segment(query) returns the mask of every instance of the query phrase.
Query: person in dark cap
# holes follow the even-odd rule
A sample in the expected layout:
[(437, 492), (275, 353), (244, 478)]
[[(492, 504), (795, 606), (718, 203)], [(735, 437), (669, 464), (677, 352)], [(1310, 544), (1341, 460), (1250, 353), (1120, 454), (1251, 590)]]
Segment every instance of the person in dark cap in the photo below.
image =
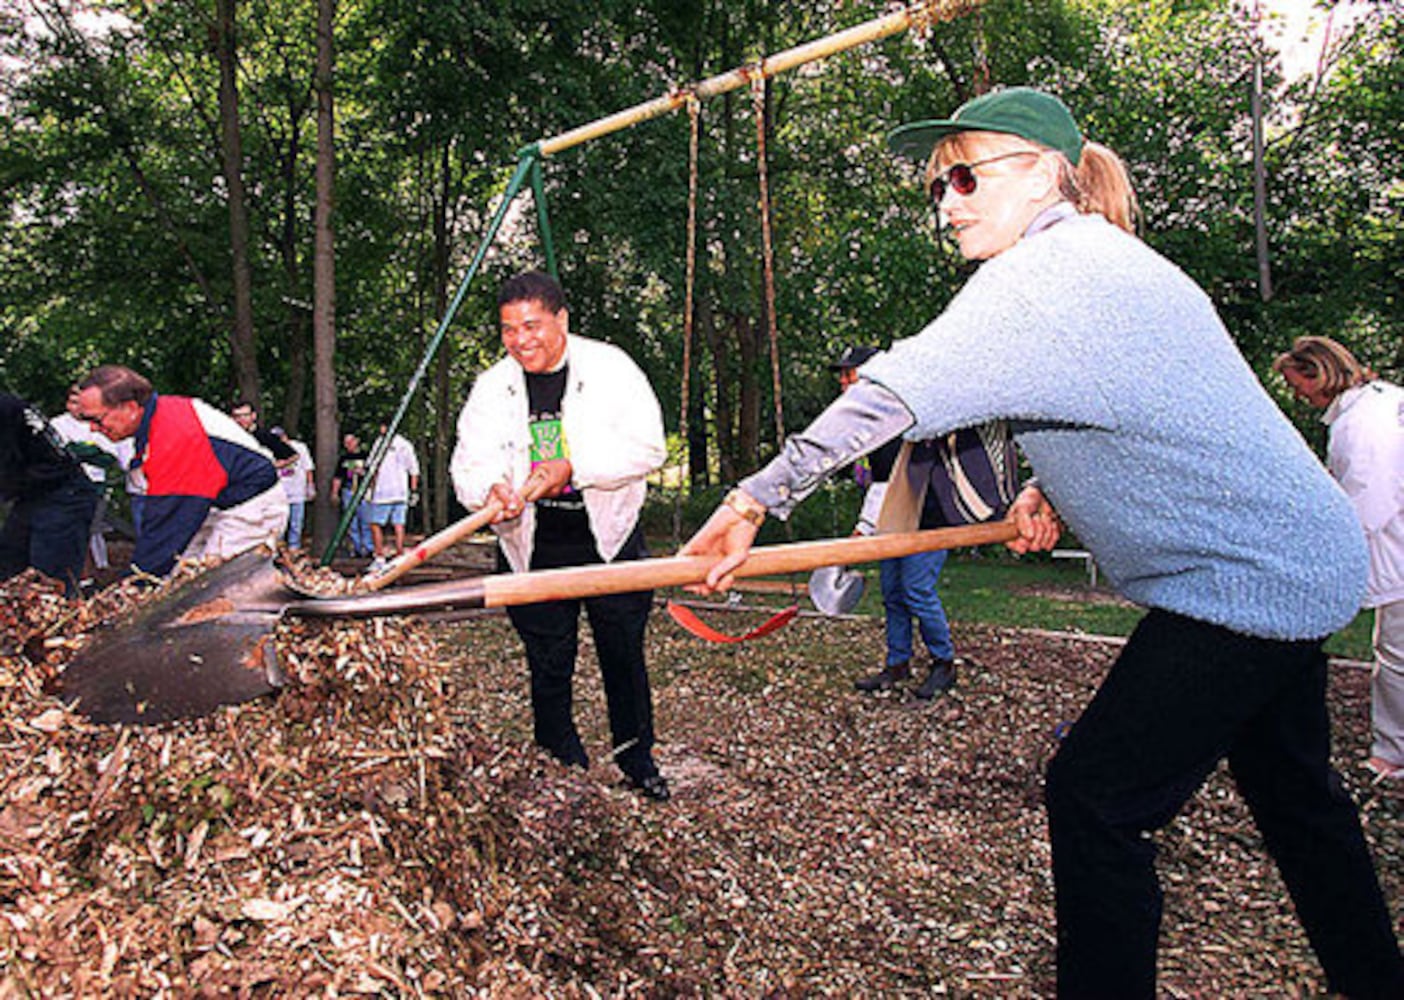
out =
[(1046, 91), (1019, 86), (977, 96), (949, 117), (903, 125), (888, 138), (893, 150), (924, 163), (931, 202), (967, 259), (984, 262), (927, 328), (864, 364), (856, 383), (758, 473), (743, 479), (682, 552), (717, 557), (705, 588), (728, 587), (767, 513), (783, 517), (829, 475), (898, 435), (920, 441), (989, 419), (1008, 419), (1036, 477), (1012, 504), (1017, 553), (1052, 548), (1064, 519), (1121, 594), (1149, 609), (1048, 766), (1045, 784), (1057, 919), (1057, 986), (1060, 997), (1153, 998), (1162, 903), (1152, 834), (1168, 825), (1219, 764), (1226, 759), (1326, 973), (1328, 989), (1355, 998), (1404, 997), (1404, 962), (1355, 807), (1331, 764), (1324, 639), (1353, 619), (1365, 593), (1368, 558), (1361, 527), (1348, 500), (1245, 363), (1203, 290), (1135, 236), (1136, 201), (1126, 167), (1110, 149), (1085, 139), (1066, 105)]
[[(939, 439), (915, 443), (908, 457), (908, 479), (921, 491), (919, 528), (925, 529), (1004, 517), (1017, 485), (1016, 458), (1006, 426), (999, 424), (957, 431)], [(937, 590), (947, 553), (939, 550), (881, 560), (879, 569), (884, 608), (886, 649), (883, 667), (854, 681), (856, 689), (865, 692), (886, 691), (911, 678), (915, 650), (913, 620), (930, 657), (930, 672), (914, 692), (918, 699), (931, 700), (953, 688), (956, 678), (955, 652), (948, 620)], [(903, 441), (895, 437), (853, 464), (855, 479), (866, 489), (857, 533), (873, 533)], [(850, 345), (828, 369), (837, 373), (842, 392), (859, 383), (859, 368), (881, 352), (872, 345)]]

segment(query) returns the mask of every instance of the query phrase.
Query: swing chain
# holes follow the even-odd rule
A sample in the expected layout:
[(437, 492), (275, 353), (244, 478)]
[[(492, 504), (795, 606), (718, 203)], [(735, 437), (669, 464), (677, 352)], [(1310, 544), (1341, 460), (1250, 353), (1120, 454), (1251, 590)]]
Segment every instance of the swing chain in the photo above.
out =
[(688, 211), (686, 233), (686, 261), (683, 327), (683, 350), (680, 401), (679, 432), (683, 470), (676, 488), (673, 516), (673, 539), (675, 549), (681, 545), (681, 499), (684, 485), (690, 481), (691, 463), (689, 416), (696, 267), (697, 202), (699, 182), (699, 143), (701, 104), (695, 93), (688, 91), (686, 98), (690, 122)]

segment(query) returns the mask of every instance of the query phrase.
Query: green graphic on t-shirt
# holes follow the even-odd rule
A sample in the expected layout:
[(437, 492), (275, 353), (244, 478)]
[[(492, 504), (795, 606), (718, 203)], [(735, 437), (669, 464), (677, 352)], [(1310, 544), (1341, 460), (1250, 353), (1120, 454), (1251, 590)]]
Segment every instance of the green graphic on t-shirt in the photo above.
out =
[(530, 426), (531, 438), (530, 458), (533, 465), (539, 462), (568, 458), (569, 456), (559, 417), (533, 421)]

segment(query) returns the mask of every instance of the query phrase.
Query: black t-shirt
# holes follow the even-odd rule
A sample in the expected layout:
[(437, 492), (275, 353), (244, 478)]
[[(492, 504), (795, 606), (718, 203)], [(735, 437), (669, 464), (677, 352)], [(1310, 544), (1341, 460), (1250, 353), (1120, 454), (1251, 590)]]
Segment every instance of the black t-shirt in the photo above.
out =
[(340, 489), (344, 491), (354, 491), (365, 471), (367, 458), (367, 454), (363, 451), (351, 451), (342, 453), (333, 477), (340, 481)]
[(61, 440), (42, 413), (21, 398), (0, 391), (0, 499), (11, 500), (39, 496), (78, 477), (88, 481), (79, 464), (65, 449)]
[[(531, 439), (530, 458), (533, 467), (541, 462), (557, 459), (570, 459), (569, 445), (564, 436), (561, 408), (568, 377), (568, 366), (563, 366), (559, 371), (548, 373), (525, 373), (529, 408), (528, 422)], [(582, 496), (568, 486), (559, 496), (539, 499), (536, 503), (536, 544), (594, 544)]]

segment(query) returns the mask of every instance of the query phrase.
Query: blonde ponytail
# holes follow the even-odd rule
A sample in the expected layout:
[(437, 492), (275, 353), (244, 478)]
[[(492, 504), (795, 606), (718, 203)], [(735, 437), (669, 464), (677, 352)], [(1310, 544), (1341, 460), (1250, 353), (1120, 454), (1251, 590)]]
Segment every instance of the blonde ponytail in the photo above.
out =
[(1099, 143), (1088, 141), (1083, 144), (1078, 167), (1074, 168), (1066, 160), (1062, 181), (1062, 194), (1083, 214), (1100, 213), (1110, 222), (1135, 235), (1140, 218), (1140, 210), (1127, 168), (1119, 156), (1109, 148)]

